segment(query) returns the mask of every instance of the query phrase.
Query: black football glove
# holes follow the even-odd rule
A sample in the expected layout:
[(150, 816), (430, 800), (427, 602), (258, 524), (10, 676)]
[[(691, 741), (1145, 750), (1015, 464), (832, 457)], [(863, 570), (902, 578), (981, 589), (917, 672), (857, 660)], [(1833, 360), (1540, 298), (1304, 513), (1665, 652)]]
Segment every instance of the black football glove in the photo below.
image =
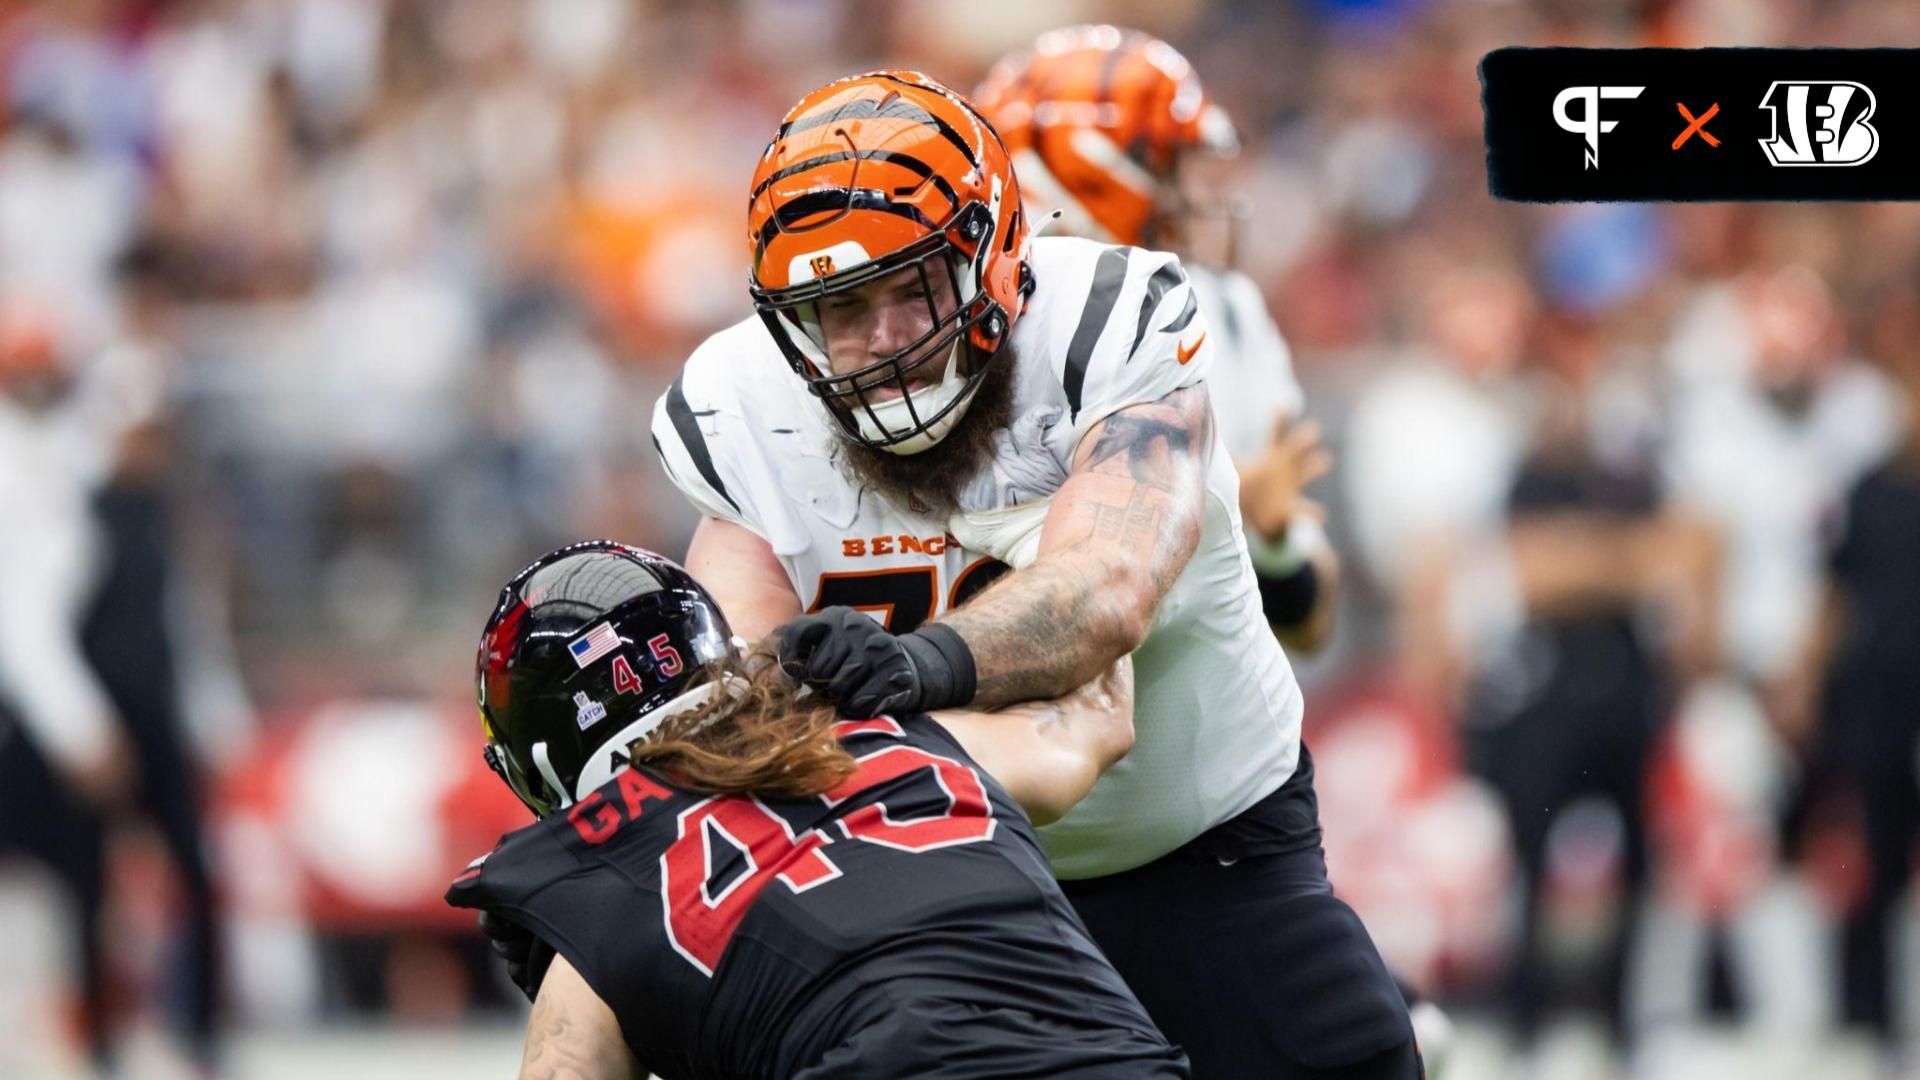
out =
[(976, 679), (972, 654), (957, 632), (939, 623), (928, 624), (907, 635), (894, 635), (869, 616), (848, 607), (830, 607), (792, 621), (774, 632), (779, 659), (785, 672), (838, 704), (841, 715), (862, 719), (885, 714), (899, 715), (967, 705), (975, 695)]
[(482, 909), (478, 918), (480, 930), (488, 939), (491, 950), (506, 962), (510, 978), (529, 1000), (533, 1001), (555, 956), (554, 950), (530, 931), (502, 916)]

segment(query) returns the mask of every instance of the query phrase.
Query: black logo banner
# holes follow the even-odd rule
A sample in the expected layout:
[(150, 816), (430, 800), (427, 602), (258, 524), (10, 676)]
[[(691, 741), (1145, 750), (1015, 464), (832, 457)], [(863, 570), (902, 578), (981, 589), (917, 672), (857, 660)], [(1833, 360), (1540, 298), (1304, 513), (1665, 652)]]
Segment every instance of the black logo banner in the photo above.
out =
[(1920, 49), (1645, 49), (1505, 48), (1489, 53), (1480, 64), (1490, 189), (1496, 197), (1518, 201), (1920, 200)]

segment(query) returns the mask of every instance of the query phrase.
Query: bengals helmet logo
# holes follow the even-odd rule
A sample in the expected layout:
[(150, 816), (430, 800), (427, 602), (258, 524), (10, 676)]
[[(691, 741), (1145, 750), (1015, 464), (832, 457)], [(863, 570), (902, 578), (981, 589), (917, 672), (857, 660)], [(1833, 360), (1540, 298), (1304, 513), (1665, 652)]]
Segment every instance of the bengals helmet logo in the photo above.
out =
[(1875, 99), (1871, 90), (1860, 83), (1847, 81), (1775, 81), (1759, 104), (1771, 117), (1772, 134), (1759, 143), (1773, 166), (1852, 166), (1864, 164), (1875, 156), (1879, 141), (1877, 129), (1868, 122), (1875, 112)]
[(811, 270), (816, 278), (827, 276), (835, 272), (836, 268), (832, 255), (822, 255), (814, 256), (810, 261)]

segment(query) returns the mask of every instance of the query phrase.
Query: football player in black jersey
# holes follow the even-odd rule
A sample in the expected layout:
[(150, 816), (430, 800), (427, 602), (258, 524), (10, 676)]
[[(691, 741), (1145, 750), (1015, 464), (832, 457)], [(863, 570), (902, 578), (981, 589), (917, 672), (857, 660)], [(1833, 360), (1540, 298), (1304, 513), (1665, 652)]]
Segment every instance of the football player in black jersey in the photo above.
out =
[(538, 992), (521, 1076), (797, 1077), (1188, 1077), (1188, 1069), (1092, 941), (1055, 882), (1028, 819), (1062, 815), (1132, 743), (1131, 671), (1126, 662), (1072, 696), (988, 713), (953, 712), (843, 720), (790, 681), (770, 655), (740, 656), (717, 605), (681, 567), (652, 553), (601, 540), (560, 549), (531, 564), (507, 585), (483, 635), (477, 671), (487, 759), (540, 821), (510, 835), (453, 883), (448, 900), (528, 929), (557, 954)]

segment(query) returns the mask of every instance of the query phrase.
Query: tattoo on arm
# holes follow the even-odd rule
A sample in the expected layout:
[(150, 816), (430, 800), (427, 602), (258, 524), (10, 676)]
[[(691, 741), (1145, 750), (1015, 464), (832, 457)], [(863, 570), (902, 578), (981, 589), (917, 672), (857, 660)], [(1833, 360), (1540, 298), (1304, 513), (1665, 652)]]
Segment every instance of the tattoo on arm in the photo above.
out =
[(1171, 492), (1178, 468), (1197, 453), (1202, 466), (1211, 458), (1213, 421), (1209, 400), (1202, 385), (1177, 389), (1158, 401), (1121, 410), (1101, 421), (1099, 435), (1076, 467), (1082, 470), (1128, 476), (1138, 484)]
[(1110, 462), (1122, 460), (1129, 475), (1137, 483), (1160, 490), (1172, 490), (1172, 456), (1190, 451), (1196, 434), (1191, 428), (1155, 416), (1135, 415), (1123, 411), (1108, 418), (1101, 426), (1101, 431), (1082, 467), (1099, 471)]
[(596, 1037), (589, 1025), (578, 1022), (559, 1001), (544, 995), (536, 999), (530, 1018), (528, 1036), (519, 1075), (520, 1080), (610, 1080), (632, 1076), (632, 1070), (623, 1044), (616, 1047), (601, 1045), (606, 1040)]
[(1038, 562), (1004, 577), (946, 619), (973, 650), (978, 676), (977, 709), (1061, 695), (1085, 682), (1136, 644), (1141, 610), (1152, 611), (1190, 559), (1203, 527), (1206, 473), (1214, 442), (1210, 405), (1203, 385), (1179, 389), (1154, 402), (1130, 407), (1107, 417), (1076, 454), (1076, 461), (1049, 514)]
[(1066, 711), (1056, 699), (1023, 703), (1000, 710), (1001, 715), (1024, 718), (1035, 732), (1049, 735), (1066, 726), (1068, 721)]
[(1077, 683), (1073, 675), (1062, 671), (1058, 661), (1074, 662), (1062, 652), (1083, 638), (1089, 599), (1099, 593), (1095, 582), (1077, 566), (1050, 564), (1045, 558), (1030, 567), (1003, 576), (967, 605), (949, 614), (945, 620), (965, 639), (976, 660), (977, 686), (973, 708), (992, 709), (1018, 702), (1056, 697)]
[[(1161, 530), (1168, 508), (1168, 494), (1145, 488), (1135, 488), (1123, 505), (1094, 494), (1084, 504), (1092, 519), (1086, 534), (1063, 547), (1067, 551), (1089, 552), (1125, 550), (1137, 557), (1140, 552), (1155, 552), (1154, 566), (1158, 569), (1166, 569), (1170, 561), (1157, 557), (1166, 539)], [(1168, 589), (1184, 564), (1183, 559), (1171, 564), (1171, 574), (1156, 574), (1156, 585), (1162, 594)]]
[(586, 1075), (578, 1058), (569, 1052), (567, 1046), (572, 1030), (571, 1022), (562, 1009), (546, 997), (536, 999), (531, 1016), (520, 1076), (521, 1080), (573, 1080)]

